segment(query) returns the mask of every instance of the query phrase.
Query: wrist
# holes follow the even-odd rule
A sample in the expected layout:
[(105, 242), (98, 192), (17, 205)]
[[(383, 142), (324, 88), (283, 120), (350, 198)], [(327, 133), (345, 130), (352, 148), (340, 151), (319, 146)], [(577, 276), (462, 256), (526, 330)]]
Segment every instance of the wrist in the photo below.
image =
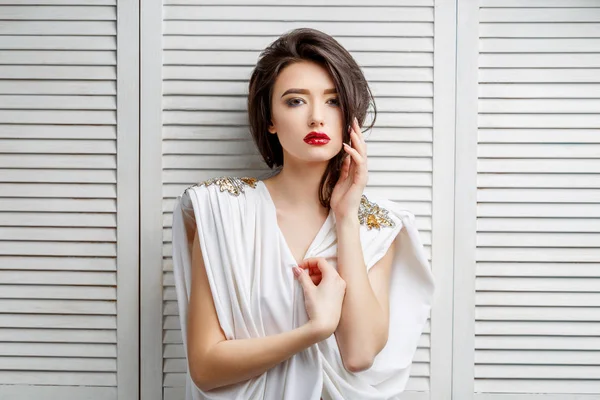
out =
[(344, 216), (338, 216), (337, 214), (335, 220), (337, 229), (351, 229), (355, 228), (358, 229), (360, 225), (360, 222), (356, 214), (352, 214), (354, 215)]
[(308, 321), (304, 326), (308, 334), (312, 341), (316, 343), (326, 339), (334, 332), (322, 325), (313, 321)]

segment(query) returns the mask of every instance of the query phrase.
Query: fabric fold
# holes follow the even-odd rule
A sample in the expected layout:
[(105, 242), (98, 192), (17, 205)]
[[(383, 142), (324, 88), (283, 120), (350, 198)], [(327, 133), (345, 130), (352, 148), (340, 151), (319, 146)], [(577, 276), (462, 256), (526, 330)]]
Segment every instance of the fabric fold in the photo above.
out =
[[(198, 231), (202, 253), (219, 322), (228, 340), (261, 337), (295, 329), (307, 321), (303, 292), (299, 282), (294, 279), (285, 241), (279, 233), (274, 207), (261, 181), (257, 187), (249, 188), (235, 196), (212, 185), (198, 185), (190, 188), (177, 198), (173, 214), (173, 267), (184, 348), (187, 356), (187, 311), (191, 281), (191, 250), (194, 234)], [(360, 236), (366, 266), (369, 270), (380, 260), (392, 244), (396, 245), (390, 284), (390, 330), (387, 345), (377, 356), (372, 367), (366, 371), (351, 373), (344, 368), (334, 335), (293, 356), (257, 377), (241, 383), (205, 392), (196, 387), (187, 372), (186, 400), (262, 399), (273, 400), (320, 400), (341, 400), (396, 399), (406, 386), (412, 361), (429, 314), (434, 290), (433, 278), (413, 214), (387, 199), (377, 199), (376, 203), (387, 210), (394, 225), (370, 230), (361, 224)], [(305, 257), (324, 257), (337, 269), (337, 244), (334, 218), (319, 232)]]

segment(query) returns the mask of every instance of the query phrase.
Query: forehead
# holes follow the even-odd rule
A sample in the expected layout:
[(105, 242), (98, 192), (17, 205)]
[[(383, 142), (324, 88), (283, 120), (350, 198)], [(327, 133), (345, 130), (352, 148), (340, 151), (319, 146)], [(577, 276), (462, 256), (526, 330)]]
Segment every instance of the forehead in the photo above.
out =
[(274, 86), (275, 92), (282, 92), (289, 88), (298, 88), (307, 89), (321, 93), (326, 89), (336, 87), (328, 72), (324, 67), (316, 63), (308, 61), (300, 61), (287, 66), (281, 71), (277, 78)]

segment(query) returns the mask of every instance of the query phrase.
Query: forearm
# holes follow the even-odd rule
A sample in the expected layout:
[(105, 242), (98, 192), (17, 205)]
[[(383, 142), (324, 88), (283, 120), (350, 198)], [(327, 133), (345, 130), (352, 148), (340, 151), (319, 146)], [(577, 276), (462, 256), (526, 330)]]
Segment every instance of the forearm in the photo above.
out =
[(346, 368), (350, 370), (361, 370), (369, 367), (375, 357), (387, 343), (386, 315), (376, 296), (370, 283), (360, 240), (359, 222), (352, 219), (342, 219), (337, 222), (338, 252), (338, 272), (346, 283), (346, 292), (343, 304), (340, 322), (336, 331), (336, 337)]
[(309, 323), (290, 331), (270, 336), (255, 338), (223, 341), (213, 346), (203, 358), (202, 362), (205, 367), (200, 369), (201, 375), (195, 379), (196, 384), (205, 391), (251, 379), (262, 374), (269, 369), (286, 360), (295, 354), (326, 338), (321, 330), (313, 326)]

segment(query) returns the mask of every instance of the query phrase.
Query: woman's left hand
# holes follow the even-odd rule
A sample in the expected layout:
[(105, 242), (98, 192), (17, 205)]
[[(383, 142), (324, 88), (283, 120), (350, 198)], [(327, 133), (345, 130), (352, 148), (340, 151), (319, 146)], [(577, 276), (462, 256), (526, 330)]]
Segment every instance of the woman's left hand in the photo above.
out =
[(344, 218), (352, 215), (357, 216), (362, 195), (368, 180), (367, 153), (367, 146), (359, 125), (355, 117), (354, 122), (350, 129), (351, 147), (344, 143), (343, 146), (347, 154), (343, 162), (339, 179), (335, 186), (331, 196), (330, 203), (332, 209), (337, 219)]

